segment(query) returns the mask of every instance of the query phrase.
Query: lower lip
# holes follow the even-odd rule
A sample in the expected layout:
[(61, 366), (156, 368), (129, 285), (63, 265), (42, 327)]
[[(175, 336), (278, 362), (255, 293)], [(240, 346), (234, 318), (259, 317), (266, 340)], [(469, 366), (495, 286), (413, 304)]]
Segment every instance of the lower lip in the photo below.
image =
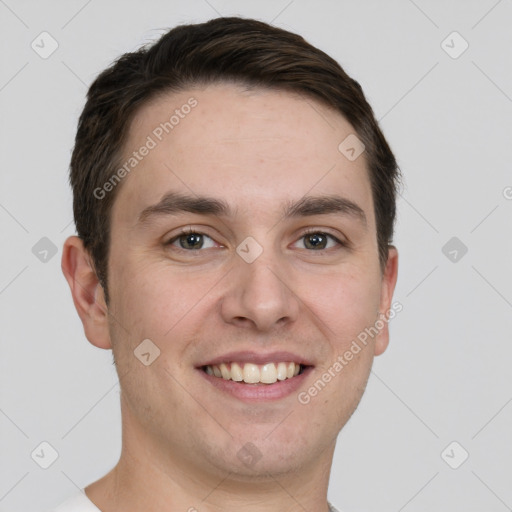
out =
[(229, 394), (243, 401), (254, 402), (258, 402), (275, 401), (286, 397), (292, 394), (298, 390), (313, 369), (310, 365), (302, 373), (289, 379), (278, 381), (272, 384), (249, 384), (225, 379), (208, 374), (201, 369), (197, 369), (203, 377), (219, 390)]

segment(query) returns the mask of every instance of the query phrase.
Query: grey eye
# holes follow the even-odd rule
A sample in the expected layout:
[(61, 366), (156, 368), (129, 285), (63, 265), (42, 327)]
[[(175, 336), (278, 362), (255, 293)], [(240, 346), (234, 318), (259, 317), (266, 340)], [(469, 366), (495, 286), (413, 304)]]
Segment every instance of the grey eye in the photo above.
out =
[(341, 245), (343, 244), (333, 236), (329, 234), (321, 232), (316, 232), (303, 235), (297, 243), (300, 243), (302, 240), (303, 248), (314, 250), (322, 250), (334, 247), (336, 244)]
[(191, 232), (189, 233), (185, 233), (178, 236), (169, 241), (169, 245), (171, 245), (187, 250), (199, 250), (201, 249), (215, 247), (215, 243), (212, 238), (204, 234), (195, 232)]

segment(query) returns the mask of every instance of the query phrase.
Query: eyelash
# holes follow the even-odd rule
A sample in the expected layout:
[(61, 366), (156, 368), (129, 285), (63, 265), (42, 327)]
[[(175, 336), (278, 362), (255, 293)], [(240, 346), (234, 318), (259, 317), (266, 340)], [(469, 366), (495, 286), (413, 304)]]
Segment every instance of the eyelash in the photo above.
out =
[[(340, 240), (335, 236), (331, 233), (316, 229), (311, 229), (311, 228), (302, 233), (302, 235), (298, 238), (300, 239), (305, 237), (309, 235), (316, 234), (327, 235), (325, 236), (329, 237), (343, 247), (347, 247), (349, 245), (348, 244)], [(320, 251), (315, 251), (318, 252), (322, 252), (322, 250), (318, 250)], [(322, 249), (325, 250), (329, 250), (327, 249)]]
[[(312, 229), (310, 228), (301, 234), (301, 236), (297, 239), (299, 240), (310, 235), (315, 234), (325, 235), (335, 241), (341, 247), (347, 248), (350, 245), (346, 242), (342, 241), (331, 233), (327, 232), (317, 229)], [(187, 228), (182, 228), (180, 232), (171, 239), (164, 245), (171, 246), (175, 242), (181, 237), (186, 235), (195, 234), (205, 236), (213, 240), (213, 238), (206, 234), (202, 232), (191, 227), (185, 227)], [(185, 252), (198, 252), (201, 250), (194, 250), (184, 249), (180, 247), (176, 247), (176, 248)], [(320, 249), (316, 251), (310, 249), (310, 252), (316, 252), (321, 253), (328, 250), (333, 248), (327, 249)]]

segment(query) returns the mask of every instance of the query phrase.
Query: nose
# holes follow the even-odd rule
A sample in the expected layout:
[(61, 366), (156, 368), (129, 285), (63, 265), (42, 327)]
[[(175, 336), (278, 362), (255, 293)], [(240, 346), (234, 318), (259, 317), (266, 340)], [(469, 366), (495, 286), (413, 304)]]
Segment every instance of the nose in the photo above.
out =
[(250, 264), (240, 259), (236, 263), (236, 268), (229, 273), (229, 286), (223, 298), (221, 306), (221, 313), (224, 321), (238, 327), (251, 328), (260, 331), (267, 331), (284, 326), (297, 320), (300, 308), (300, 301), (291, 288), (283, 268), (271, 263), (267, 258), (260, 258)]

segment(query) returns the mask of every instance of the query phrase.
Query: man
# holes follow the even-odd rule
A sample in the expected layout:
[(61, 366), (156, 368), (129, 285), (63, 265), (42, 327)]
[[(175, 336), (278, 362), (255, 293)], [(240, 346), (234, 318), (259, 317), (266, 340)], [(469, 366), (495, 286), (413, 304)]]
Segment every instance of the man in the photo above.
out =
[(254, 20), (220, 17), (207, 23), (176, 27), (150, 47), (124, 55), (93, 82), (79, 124), (70, 168), (77, 236), (66, 239), (61, 263), (89, 342), (100, 348), (112, 350), (120, 382), (123, 438), (120, 462), (107, 474), (56, 510), (117, 512), (154, 511), (322, 511), (335, 510), (326, 500), (336, 436), (355, 410), (364, 391), (374, 356), (385, 351), (389, 337), (387, 325), (397, 274), (398, 255), (392, 239), (399, 169), (358, 84), (332, 59), (296, 35)]

